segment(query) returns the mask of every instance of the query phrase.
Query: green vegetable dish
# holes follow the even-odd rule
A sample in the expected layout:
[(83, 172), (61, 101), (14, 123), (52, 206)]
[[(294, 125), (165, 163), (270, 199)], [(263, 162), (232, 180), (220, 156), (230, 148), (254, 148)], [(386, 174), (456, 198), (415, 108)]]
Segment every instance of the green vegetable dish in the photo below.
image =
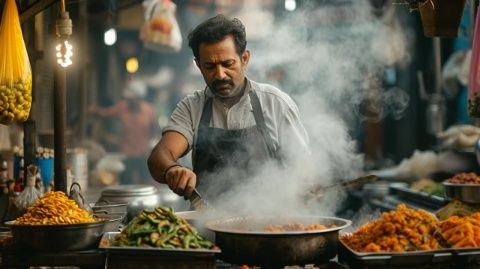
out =
[(159, 207), (152, 210), (144, 210), (125, 227), (122, 232), (118, 234), (110, 242), (111, 246), (119, 246), (154, 247), (170, 249), (180, 248), (181, 249), (214, 249), (218, 248), (214, 244), (203, 237), (184, 219), (175, 215), (174, 211), (170, 208)]

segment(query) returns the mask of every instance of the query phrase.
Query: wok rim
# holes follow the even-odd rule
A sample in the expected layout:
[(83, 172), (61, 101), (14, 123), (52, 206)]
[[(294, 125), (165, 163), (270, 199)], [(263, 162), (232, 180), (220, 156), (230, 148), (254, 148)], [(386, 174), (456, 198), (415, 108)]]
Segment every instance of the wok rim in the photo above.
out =
[(294, 216), (290, 216), (287, 218), (317, 218), (327, 220), (341, 221), (343, 224), (337, 227), (320, 230), (298, 231), (275, 232), (255, 231), (251, 231), (247, 230), (243, 231), (221, 228), (214, 228), (215, 225), (221, 224), (232, 221), (244, 220), (244, 219), (253, 217), (256, 218), (278, 218), (282, 216), (254, 216), (232, 217), (223, 219), (207, 221), (205, 224), (206, 228), (216, 233), (223, 233), (243, 235), (281, 236), (290, 235), (296, 235), (319, 234), (324, 234), (333, 232), (337, 232), (348, 227), (352, 224), (351, 220), (335, 217), (322, 216), (310, 215), (296, 215)]
[(17, 224), (16, 225), (15, 220), (5, 222), (4, 224), (8, 227), (13, 230), (16, 229), (27, 229), (31, 230), (32, 228), (35, 230), (43, 229), (44, 230), (52, 230), (63, 229), (68, 228), (66, 229), (85, 228), (91, 228), (95, 227), (102, 226), (111, 221), (110, 219), (102, 219), (94, 222), (85, 223), (67, 224), (48, 224), (50, 225), (43, 224), (39, 225), (35, 224)]

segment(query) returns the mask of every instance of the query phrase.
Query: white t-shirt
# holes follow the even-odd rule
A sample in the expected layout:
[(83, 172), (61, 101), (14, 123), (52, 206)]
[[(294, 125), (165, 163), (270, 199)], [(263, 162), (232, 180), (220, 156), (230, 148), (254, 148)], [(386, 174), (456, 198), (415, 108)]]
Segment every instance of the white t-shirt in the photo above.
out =
[[(225, 107), (222, 102), (214, 98), (213, 105), (212, 118), (210, 122), (210, 127), (219, 128), (230, 130), (248, 128), (256, 125), (250, 100), (249, 93), (252, 89), (256, 92), (261, 105), (268, 133), (271, 137), (276, 151), (280, 146), (280, 151), (286, 143), (298, 143), (299, 149), (304, 149), (308, 151), (308, 146), (309, 142), (308, 135), (299, 117), (299, 111), (297, 106), (290, 96), (274, 86), (268, 84), (258, 83), (247, 79), (247, 84), (243, 95), (239, 102), (229, 108)], [(187, 96), (180, 101), (172, 114), (168, 125), (163, 129), (163, 133), (170, 131), (175, 131), (181, 134), (187, 139), (190, 151), (197, 138), (197, 132), (206, 99), (214, 96), (207, 87), (205, 90), (199, 90)], [(268, 151), (264, 154), (268, 157)]]

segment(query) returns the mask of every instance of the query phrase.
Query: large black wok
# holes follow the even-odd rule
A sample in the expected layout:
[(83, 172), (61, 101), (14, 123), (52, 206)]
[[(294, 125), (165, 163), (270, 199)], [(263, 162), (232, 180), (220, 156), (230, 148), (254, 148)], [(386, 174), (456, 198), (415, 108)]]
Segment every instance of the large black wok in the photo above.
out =
[[(338, 244), (338, 234), (340, 230), (349, 226), (351, 221), (339, 218), (332, 217), (312, 216), (295, 216), (293, 217), (239, 217), (207, 222), (206, 227), (215, 232), (215, 241), (222, 251), (220, 258), (227, 262), (237, 264), (244, 264), (271, 267), (280, 267), (288, 265), (295, 265), (318, 264), (326, 262), (332, 258), (337, 254)], [(314, 224), (322, 224), (328, 227), (333, 224), (337, 227), (323, 230), (305, 231), (267, 232), (264, 228), (269, 224), (278, 225), (282, 225), (288, 223), (301, 223), (305, 225)]]

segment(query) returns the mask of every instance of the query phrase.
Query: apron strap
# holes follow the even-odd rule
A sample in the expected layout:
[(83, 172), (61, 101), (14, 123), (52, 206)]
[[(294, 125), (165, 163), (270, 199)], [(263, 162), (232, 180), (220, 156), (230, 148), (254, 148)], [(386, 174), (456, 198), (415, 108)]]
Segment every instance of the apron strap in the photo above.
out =
[(261, 105), (258, 96), (253, 89), (249, 93), (250, 98), (254, 116), (256, 123), (257, 128), (261, 134), (267, 147), (269, 154), (269, 156), (273, 159), (279, 160), (279, 157), (273, 143), (273, 141), (268, 133)]
[[(205, 103), (204, 107), (203, 108), (201, 118), (198, 127), (197, 136), (196, 140), (202, 135), (204, 135), (207, 133), (206, 128), (207, 130), (210, 124), (210, 121), (212, 117), (213, 110), (212, 105), (212, 98), (208, 98)], [(192, 156), (194, 160), (196, 160), (196, 156), (197, 146), (196, 147), (197, 142), (198, 141), (194, 141), (194, 144), (192, 150)]]

